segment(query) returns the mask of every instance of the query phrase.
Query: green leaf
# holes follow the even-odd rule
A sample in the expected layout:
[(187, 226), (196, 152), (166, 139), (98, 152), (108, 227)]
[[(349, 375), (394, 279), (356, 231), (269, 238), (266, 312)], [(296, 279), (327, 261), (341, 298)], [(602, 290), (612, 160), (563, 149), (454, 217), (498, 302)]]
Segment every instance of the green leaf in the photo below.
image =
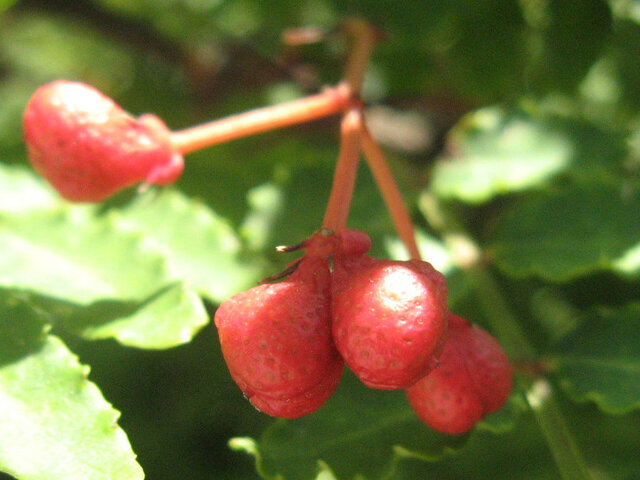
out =
[[(151, 248), (145, 234), (126, 231), (117, 221), (117, 213), (100, 216), (91, 208), (66, 206), (32, 174), (22, 168), (6, 167), (0, 169), (0, 186), (7, 184), (0, 194), (1, 207), (11, 215), (0, 221), (0, 243), (6, 247), (0, 258), (0, 264), (7, 267), (0, 281), (5, 287), (33, 292), (33, 300), (56, 316), (64, 326), (90, 340), (112, 338), (125, 345), (150, 349), (170, 348), (189, 341), (209, 320), (201, 299), (184, 285), (172, 280), (158, 248)], [(36, 210), (50, 210), (57, 205), (57, 209), (48, 212)]]
[[(315, 471), (317, 459), (325, 460), (333, 469), (339, 478), (351, 478), (358, 473), (375, 479), (392, 467), (394, 454), (393, 447), (399, 445), (411, 450), (416, 450), (433, 459), (441, 457), (451, 450), (462, 447), (468, 436), (447, 438), (434, 432), (419, 421), (408, 405), (402, 392), (377, 392), (362, 387), (348, 394), (338, 391), (320, 411), (293, 422), (279, 421), (265, 431), (260, 440), (260, 448), (267, 471), (281, 473), (287, 480), (308, 479)], [(343, 455), (345, 451), (351, 452), (348, 456)]]
[(574, 119), (530, 114), (523, 111), (506, 111), (502, 108), (492, 107), (476, 111), (463, 118), (451, 132), (448, 141), (449, 154), (438, 160), (433, 172), (431, 187), (435, 194), (445, 199), (454, 199), (470, 203), (483, 203), (499, 195), (539, 187), (561, 174), (589, 180), (595, 177), (611, 176), (625, 156), (625, 147), (622, 139), (619, 135), (601, 130), (592, 125)]
[(262, 456), (258, 445), (256, 441), (249, 437), (234, 437), (229, 440), (228, 444), (231, 449), (235, 451), (241, 451), (253, 457), (254, 459), (256, 471), (263, 479), (270, 480), (284, 480), (281, 475), (269, 475), (264, 469)]
[(11, 166), (0, 163), (0, 212), (10, 214), (22, 214), (34, 210), (51, 208), (62, 203), (61, 199), (52, 188), (31, 170), (26, 169), (22, 166)]
[[(465, 96), (477, 99), (486, 104), (493, 99), (502, 99), (514, 92), (518, 92), (522, 87), (523, 78), (521, 73), (527, 59), (525, 39), (522, 34), (525, 24), (520, 5), (512, 0), (486, 0), (482, 2), (466, 1), (450, 2), (454, 9), (450, 14), (453, 21), (452, 25), (453, 31), (447, 32), (451, 45), (444, 48), (450, 49), (447, 59), (450, 64), (449, 82), (459, 88)], [(446, 76), (441, 80), (447, 83)]]
[(549, 447), (562, 478), (566, 480), (595, 480), (590, 471), (583, 455), (575, 440), (574, 435), (568, 427), (565, 417), (552, 384), (544, 376), (534, 380), (528, 389), (525, 395)]
[(0, 419), (0, 469), (21, 480), (96, 479), (109, 479), (136, 480), (144, 477), (126, 436), (116, 423), (119, 414), (106, 402), (98, 388), (87, 379), (88, 371), (56, 336), (44, 336), (45, 325), (35, 312), (31, 311), (22, 303), (2, 298), (0, 309), (0, 408), (3, 413)]
[(618, 18), (627, 18), (640, 24), (640, 3), (636, 0), (626, 1), (628, 0), (615, 0), (612, 2), (613, 12), (614, 16)]
[(431, 186), (435, 194), (443, 198), (452, 198), (473, 203), (484, 202), (497, 195), (530, 188), (561, 172), (569, 165), (572, 151), (570, 143), (557, 132), (522, 112), (508, 113), (499, 108), (488, 108), (474, 112), (463, 119), (450, 134), (448, 149), (454, 154), (440, 159), (434, 169)]
[(619, 308), (601, 309), (586, 316), (580, 327), (564, 338), (556, 345), (549, 361), (560, 384), (574, 399), (581, 401), (591, 400), (608, 413), (621, 414), (640, 407), (640, 303), (635, 303)]
[(523, 412), (529, 409), (522, 396), (516, 393), (511, 395), (501, 409), (483, 418), (476, 426), (477, 431), (483, 431), (490, 432), (494, 434), (503, 434), (513, 430), (515, 425), (516, 420), (520, 417)]
[(271, 240), (270, 236), (273, 231), (273, 225), (282, 213), (283, 195), (282, 189), (274, 183), (267, 183), (250, 189), (247, 193), (248, 212), (241, 226), (241, 232), (246, 239), (250, 247), (254, 250), (267, 250), (273, 248), (273, 245), (269, 244)]
[(0, 12), (1, 12), (7, 9), (13, 5), (18, 0), (0, 0)]
[(252, 286), (260, 279), (261, 271), (257, 264), (241, 259), (242, 247), (240, 241), (228, 222), (217, 215), (205, 205), (174, 190), (165, 189), (140, 196), (129, 206), (123, 210), (119, 225), (123, 228), (138, 232), (143, 235), (146, 243), (164, 254), (171, 277), (182, 281), (213, 300), (220, 302), (233, 294)]
[(0, 369), (4, 365), (20, 359), (38, 349), (42, 344), (46, 335), (48, 318), (42, 312), (32, 308), (26, 296), (7, 291), (0, 290)]
[(586, 73), (589, 68), (602, 52), (605, 42), (609, 40), (612, 29), (612, 15), (609, 3), (598, 0), (556, 0), (545, 4), (528, 3), (522, 5), (532, 27), (530, 42), (532, 48), (529, 57), (528, 74), (531, 88), (537, 91), (552, 91), (557, 88), (568, 90), (576, 86)]
[[(253, 439), (249, 437), (236, 437), (229, 440), (229, 447), (235, 451), (241, 451), (246, 453), (254, 458), (256, 471), (258, 472), (261, 477), (267, 480), (284, 480), (281, 475), (271, 476), (265, 472), (262, 463), (262, 457), (257, 442)], [(314, 479), (315, 480), (337, 480), (334, 473), (326, 462), (320, 460), (317, 462), (318, 472)]]
[[(114, 41), (113, 36), (100, 35), (98, 30), (90, 24), (62, 16), (40, 14), (30, 10), (27, 14), (18, 14), (0, 30), (0, 49), (3, 53), (3, 61), (17, 72), (28, 74), (42, 83), (55, 78), (84, 78), (102, 90), (120, 88), (131, 80), (135, 64), (131, 51), (127, 51), (122, 42)], [(70, 55), (70, 47), (74, 53)]]
[(640, 105), (640, 93), (637, 87), (637, 81), (640, 70), (640, 60), (636, 54), (640, 45), (640, 9), (636, 0), (633, 5), (629, 4), (629, 21), (623, 21), (617, 22), (615, 34), (612, 43), (612, 55), (616, 62), (616, 73), (623, 85), (624, 105), (634, 111), (637, 111), (638, 105)]
[(604, 186), (590, 188), (569, 187), (553, 194), (539, 195), (522, 202), (504, 216), (488, 246), (487, 252), (497, 265), (510, 274), (517, 276), (537, 275), (551, 281), (564, 281), (599, 270), (610, 270), (626, 274), (637, 274), (640, 268), (640, 193), (623, 191), (616, 186)]
[(52, 307), (61, 315), (65, 328), (72, 330), (89, 340), (112, 338), (127, 346), (148, 349), (162, 349), (171, 348), (189, 342), (208, 322), (208, 315), (198, 295), (180, 283), (161, 292), (140, 304), (125, 304), (117, 302), (97, 302), (83, 309), (74, 306)]
[(165, 262), (162, 256), (145, 244), (142, 237), (118, 227), (112, 216), (95, 216), (89, 208), (76, 208), (49, 212), (36, 212), (14, 217), (0, 217), (0, 286), (24, 290), (82, 305), (87, 305), (99, 300), (110, 299), (125, 301), (134, 300), (141, 301), (169, 284)]
[[(289, 480), (314, 478), (319, 460), (330, 465), (337, 478), (351, 478), (358, 474), (370, 478), (384, 478), (394, 470), (398, 455), (430, 461), (438, 461), (463, 447), (471, 435), (450, 436), (437, 433), (422, 423), (408, 405), (403, 391), (383, 391), (365, 388), (353, 375), (347, 373), (335, 395), (317, 412), (293, 421), (278, 420), (264, 432), (256, 450), (243, 449), (249, 453), (259, 452), (257, 459), (260, 473), (267, 479), (279, 475)], [(505, 418), (490, 420), (479, 428), (483, 430), (504, 431), (512, 428), (516, 407), (502, 413), (512, 418), (510, 423)]]

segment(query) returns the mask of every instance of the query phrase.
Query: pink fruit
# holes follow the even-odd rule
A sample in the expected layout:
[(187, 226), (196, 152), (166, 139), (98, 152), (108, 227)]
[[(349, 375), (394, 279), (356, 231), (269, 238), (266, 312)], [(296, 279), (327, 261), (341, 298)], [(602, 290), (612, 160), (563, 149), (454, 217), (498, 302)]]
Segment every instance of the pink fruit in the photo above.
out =
[(278, 417), (295, 418), (315, 411), (329, 398), (336, 388), (342, 373), (343, 362), (334, 346), (331, 335), (329, 300), (329, 268), (326, 260), (316, 256), (306, 256), (302, 261), (295, 272), (286, 280), (273, 284), (264, 284), (238, 294), (222, 303), (215, 314), (215, 323), (218, 329), (222, 352), (232, 377), (254, 406), (267, 414)]
[(476, 423), (486, 415), (500, 409), (509, 396), (512, 386), (512, 368), (506, 355), (496, 340), (484, 330), (476, 326), (470, 326), (467, 321), (450, 313), (448, 333), (439, 367), (408, 389), (406, 393), (411, 406), (422, 421), (436, 430), (450, 434), (462, 434), (472, 429)]
[(378, 260), (363, 255), (339, 256), (335, 260), (335, 270), (332, 280), (332, 303), (333, 335), (336, 346), (351, 370), (369, 387), (383, 389), (396, 389), (407, 388), (424, 376), (434, 366), (441, 347), (441, 338), (446, 328), (446, 300), (447, 290), (444, 277), (428, 263), (416, 260), (405, 261)]
[(35, 170), (45, 178), (68, 200), (80, 202), (100, 202), (120, 190), (141, 182), (164, 185), (174, 182), (183, 171), (183, 157), (171, 148), (169, 129), (160, 119), (152, 115), (144, 115), (137, 119), (128, 114), (109, 98), (93, 88), (81, 83), (60, 80), (42, 86), (34, 93), (27, 106), (23, 117), (24, 135), (30, 160)]

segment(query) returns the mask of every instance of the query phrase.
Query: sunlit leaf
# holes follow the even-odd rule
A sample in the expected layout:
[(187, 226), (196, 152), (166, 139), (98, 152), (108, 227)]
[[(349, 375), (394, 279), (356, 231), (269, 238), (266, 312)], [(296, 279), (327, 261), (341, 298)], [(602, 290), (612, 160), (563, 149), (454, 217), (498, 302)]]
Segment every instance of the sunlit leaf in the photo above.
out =
[(60, 197), (56, 194), (54, 190), (32, 171), (20, 166), (10, 166), (0, 163), (0, 212), (14, 214), (23, 214), (32, 210), (51, 208), (61, 203)]
[[(420, 230), (416, 230), (416, 242), (420, 251), (422, 258), (430, 263), (439, 271), (444, 274), (452, 273), (455, 268), (451, 250), (442, 242), (430, 235)], [(409, 258), (406, 248), (399, 238), (395, 237), (386, 238), (385, 247), (391, 259), (406, 260)]]
[(439, 160), (434, 173), (432, 184), (433, 192), (444, 198), (454, 198), (470, 202), (480, 202), (485, 201), (497, 195), (532, 187), (542, 182), (566, 168), (570, 161), (571, 145), (556, 132), (544, 127), (525, 115), (520, 114), (510, 115), (499, 109), (490, 109), (477, 111), (464, 119), (450, 137), (450, 149), (452, 155)]
[(89, 208), (65, 209), (53, 212), (34, 212), (23, 215), (0, 218), (0, 285), (9, 288), (26, 290), (43, 295), (83, 305), (106, 299), (129, 300), (142, 300), (169, 284), (164, 258), (144, 244), (140, 235), (123, 231), (110, 216), (96, 217)]
[[(103, 397), (99, 389), (87, 379), (88, 371), (56, 336), (44, 336), (44, 325), (35, 313), (29, 311), (25, 306), (2, 296), (0, 307), (0, 399), (0, 409), (5, 413), (0, 420), (0, 469), (21, 480), (96, 479), (112, 479), (135, 480), (144, 478), (143, 472), (137, 463), (126, 436), (116, 422), (119, 415)], [(21, 324), (26, 328), (16, 329), (15, 324)]]
[(52, 311), (62, 313), (62, 322), (65, 327), (74, 331), (89, 340), (112, 338), (127, 346), (149, 349), (162, 349), (169, 348), (189, 342), (198, 331), (208, 323), (208, 316), (200, 298), (196, 293), (179, 284), (160, 292), (142, 303), (97, 302), (86, 308), (62, 306), (54, 307)]
[(561, 173), (582, 178), (596, 174), (603, 176), (625, 157), (621, 140), (618, 136), (600, 131), (596, 128), (570, 119), (535, 117), (522, 112), (508, 112), (499, 108), (488, 108), (479, 110), (467, 116), (458, 124), (449, 137), (449, 153), (436, 164), (431, 185), (434, 193), (443, 198), (451, 198), (472, 203), (480, 203), (502, 194), (538, 187)]
[(204, 204), (189, 198), (173, 190), (166, 189), (161, 192), (152, 192), (148, 195), (139, 196), (132, 204), (121, 212), (120, 225), (144, 236), (145, 242), (152, 245), (166, 257), (170, 275), (186, 283), (193, 288), (215, 301), (222, 301), (233, 294), (256, 284), (260, 277), (261, 271), (257, 264), (242, 258), (242, 249), (239, 239), (227, 221), (218, 216)]

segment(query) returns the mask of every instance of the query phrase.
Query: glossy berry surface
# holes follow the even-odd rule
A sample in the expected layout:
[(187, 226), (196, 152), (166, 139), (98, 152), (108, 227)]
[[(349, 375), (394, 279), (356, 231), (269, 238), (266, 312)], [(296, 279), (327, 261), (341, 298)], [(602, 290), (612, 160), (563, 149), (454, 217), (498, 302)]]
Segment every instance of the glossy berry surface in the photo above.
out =
[(476, 423), (486, 415), (499, 410), (509, 396), (512, 386), (512, 368), (506, 355), (494, 337), (479, 327), (470, 325), (466, 320), (451, 314), (449, 320), (449, 328), (439, 367), (408, 389), (407, 394), (410, 405), (422, 421), (436, 430), (450, 434), (462, 434), (472, 429)]
[(446, 327), (446, 301), (447, 291), (444, 277), (428, 263), (416, 260), (405, 261), (378, 260), (365, 256), (336, 256), (332, 288), (332, 302), (333, 336), (337, 347), (349, 368), (369, 387), (383, 389), (396, 389), (407, 388), (424, 376), (437, 363), (436, 358), (440, 352), (441, 339)]
[(139, 118), (132, 117), (110, 99), (91, 87), (81, 83), (60, 80), (42, 86), (34, 93), (27, 106), (23, 118), (24, 136), (30, 160), (35, 170), (52, 184), (65, 199), (78, 202), (99, 202), (124, 188), (143, 182), (162, 185), (174, 182), (183, 171), (183, 157), (171, 148), (169, 130), (160, 119), (152, 115), (144, 115)]
[(324, 258), (313, 256), (304, 258), (294, 273), (286, 280), (272, 284), (263, 284), (236, 295), (221, 304), (215, 315), (215, 323), (218, 330), (222, 351), (231, 376), (254, 406), (265, 413), (276, 417), (295, 418), (316, 410), (327, 400), (336, 388), (342, 373), (343, 363), (332, 341), (330, 321), (329, 288), (329, 266)]

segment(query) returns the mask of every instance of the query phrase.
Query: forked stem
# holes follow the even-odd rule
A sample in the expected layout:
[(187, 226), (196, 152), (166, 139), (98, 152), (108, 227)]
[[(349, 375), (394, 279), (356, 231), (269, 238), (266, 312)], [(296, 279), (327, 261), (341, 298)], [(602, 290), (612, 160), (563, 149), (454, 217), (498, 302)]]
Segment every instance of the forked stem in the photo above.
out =
[(359, 97), (365, 73), (377, 39), (376, 31), (368, 22), (353, 17), (344, 22), (343, 29), (352, 42), (346, 64), (342, 82), (333, 88), (329, 88), (318, 94), (278, 105), (260, 108), (171, 133), (171, 144), (176, 151), (185, 154), (243, 137), (297, 124), (304, 123), (345, 111), (341, 126), (341, 145), (332, 188), (322, 227), (337, 231), (345, 228), (354, 188), (360, 152), (362, 148), (393, 220), (394, 226), (412, 258), (421, 258), (415, 239), (413, 224), (381, 149), (372, 138), (364, 123)]
[(365, 124), (362, 130), (362, 147), (365, 158), (372, 173), (391, 216), (395, 228), (399, 236), (413, 259), (420, 259), (421, 257), (416, 241), (415, 236), (414, 226), (401, 194), (399, 190), (386, 160), (384, 153), (378, 144), (372, 137)]
[(361, 107), (357, 106), (351, 109), (344, 115), (341, 125), (340, 150), (328, 203), (323, 222), (323, 228), (338, 232), (345, 228), (347, 221), (356, 180), (361, 145), (362, 119)]

